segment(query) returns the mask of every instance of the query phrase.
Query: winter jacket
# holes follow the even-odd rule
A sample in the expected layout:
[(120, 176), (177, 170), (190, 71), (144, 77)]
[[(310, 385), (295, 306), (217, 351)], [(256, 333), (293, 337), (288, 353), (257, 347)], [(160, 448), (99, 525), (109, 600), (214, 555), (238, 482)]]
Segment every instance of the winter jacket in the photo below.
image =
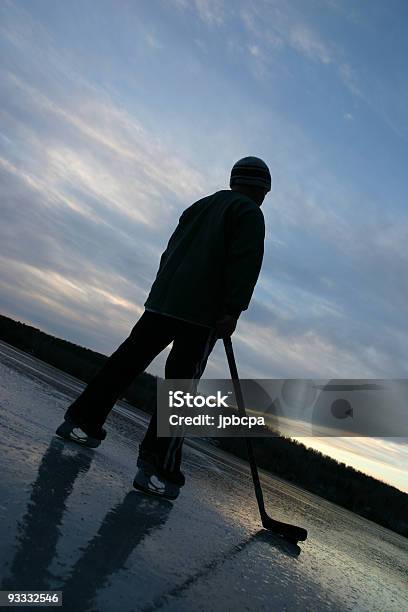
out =
[(158, 271), (145, 304), (146, 309), (165, 314), (213, 328), (216, 320), (225, 313), (237, 316), (248, 307), (262, 264), (265, 232), (264, 219), (260, 207), (250, 198), (238, 192), (227, 190), (222, 190), (197, 201), (183, 212), (166, 248), (161, 257)]

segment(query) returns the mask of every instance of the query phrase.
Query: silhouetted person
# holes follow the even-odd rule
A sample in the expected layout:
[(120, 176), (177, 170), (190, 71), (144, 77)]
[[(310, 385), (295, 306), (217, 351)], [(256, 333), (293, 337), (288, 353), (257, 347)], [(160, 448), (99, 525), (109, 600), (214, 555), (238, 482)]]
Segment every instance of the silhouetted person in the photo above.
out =
[[(221, 190), (197, 201), (185, 210), (161, 257), (158, 272), (145, 304), (145, 310), (128, 337), (111, 356), (81, 394), (68, 408), (64, 422), (57, 430), (58, 435), (95, 448), (106, 436), (103, 424), (116, 401), (121, 397), (137, 375), (143, 372), (160, 352), (172, 342), (172, 348), (166, 362), (165, 375), (166, 379), (183, 379), (198, 381), (203, 374), (208, 358), (218, 338), (230, 336), (234, 331), (241, 312), (248, 308), (262, 264), (265, 232), (264, 219), (260, 208), (266, 195), (271, 190), (271, 177), (267, 165), (259, 158), (247, 157), (238, 161), (232, 168), (230, 179), (231, 190)], [(134, 483), (135, 487), (175, 499), (184, 483), (184, 476), (180, 470), (183, 437), (157, 438), (157, 413), (152, 416), (148, 429), (139, 449), (138, 470)]]

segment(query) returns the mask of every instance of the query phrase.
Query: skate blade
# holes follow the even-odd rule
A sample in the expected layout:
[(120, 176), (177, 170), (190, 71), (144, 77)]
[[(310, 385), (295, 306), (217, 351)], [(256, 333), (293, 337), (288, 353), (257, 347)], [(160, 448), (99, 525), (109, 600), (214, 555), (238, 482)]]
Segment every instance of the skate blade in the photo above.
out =
[(56, 435), (62, 438), (76, 443), (82, 446), (85, 446), (91, 448), (95, 448), (99, 446), (102, 441), (97, 439), (89, 436), (78, 427), (73, 427), (70, 423), (65, 422), (61, 425), (60, 425), (56, 431)]
[(178, 486), (171, 483), (165, 483), (154, 475), (147, 475), (139, 469), (133, 482), (133, 487), (141, 492), (170, 500), (174, 500), (178, 497), (180, 489)]

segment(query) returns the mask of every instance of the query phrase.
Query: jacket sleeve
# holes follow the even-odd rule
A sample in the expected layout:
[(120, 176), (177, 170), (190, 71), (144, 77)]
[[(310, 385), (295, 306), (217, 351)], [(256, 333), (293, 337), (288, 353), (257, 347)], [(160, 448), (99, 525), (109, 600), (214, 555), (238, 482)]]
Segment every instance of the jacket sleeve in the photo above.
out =
[(173, 242), (176, 238), (177, 233), (179, 229), (183, 224), (185, 220), (187, 210), (185, 210), (179, 218), (179, 222), (172, 235), (171, 235), (165, 250), (161, 255), (158, 270), (156, 274), (156, 278), (160, 273), (165, 264), (168, 257), (170, 251), (173, 245)]
[(242, 311), (248, 308), (261, 268), (264, 251), (265, 228), (263, 215), (259, 207), (244, 207), (234, 213), (227, 241), (227, 247), (225, 273), (224, 302), (223, 306), (225, 314), (229, 314), (238, 317)]

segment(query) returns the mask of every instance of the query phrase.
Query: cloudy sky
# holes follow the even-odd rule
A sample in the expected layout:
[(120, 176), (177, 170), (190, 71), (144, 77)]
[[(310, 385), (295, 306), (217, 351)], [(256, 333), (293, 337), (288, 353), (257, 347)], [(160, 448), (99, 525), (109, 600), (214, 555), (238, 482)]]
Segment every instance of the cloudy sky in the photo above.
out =
[[(0, 171), (1, 175), (0, 276), (0, 312), (109, 355), (126, 336), (141, 313), (162, 252), (182, 210), (200, 197), (227, 187), (231, 165), (245, 155), (260, 155), (270, 166), (274, 185), (263, 206), (267, 229), (265, 263), (249, 310), (243, 314), (234, 338), (241, 377), (402, 378), (408, 375), (408, 338), (406, 325), (408, 242), (406, 170), (408, 149), (407, 8), (406, 1), (301, 0), (297, 1), (147, 0), (50, 1), (18, 2), (3, 0), (0, 5), (1, 75)], [(369, 458), (366, 443), (357, 463), (355, 446), (341, 449), (354, 455), (350, 462), (402, 487), (402, 460), (407, 461), (406, 447), (394, 440), (388, 456), (393, 458), (392, 473), (363, 465)], [(219, 342), (206, 369), (208, 377), (227, 377), (225, 359)], [(162, 375), (166, 351), (151, 364), (150, 372)], [(373, 455), (383, 449), (382, 461), (387, 461), (387, 444), (379, 440)]]

